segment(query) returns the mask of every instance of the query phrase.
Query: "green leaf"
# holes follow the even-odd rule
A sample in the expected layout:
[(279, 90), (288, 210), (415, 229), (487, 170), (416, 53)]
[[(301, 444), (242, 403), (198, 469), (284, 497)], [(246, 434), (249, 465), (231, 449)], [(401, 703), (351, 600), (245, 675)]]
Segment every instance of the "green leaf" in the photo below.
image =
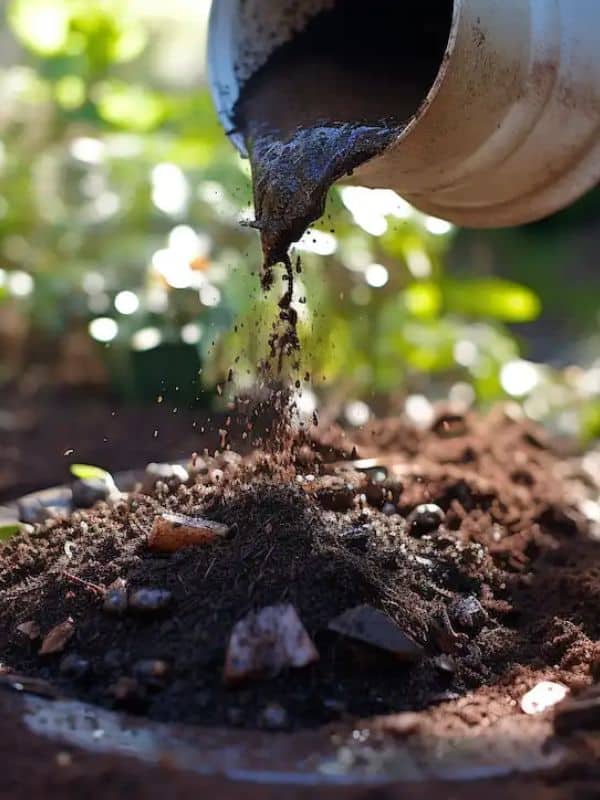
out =
[(112, 479), (110, 473), (103, 469), (95, 466), (82, 464), (73, 464), (70, 468), (72, 475), (80, 480), (96, 480), (94, 479), (103, 480)]
[(21, 529), (21, 525), (17, 523), (0, 526), (0, 542), (7, 541), (14, 536), (19, 533)]
[(404, 299), (407, 309), (411, 315), (420, 319), (434, 319), (439, 316), (443, 303), (442, 293), (438, 284), (432, 281), (425, 281), (421, 282), (416, 282), (408, 286), (404, 294)]
[(476, 278), (463, 280), (449, 279), (443, 281), (441, 286), (445, 305), (447, 311), (470, 316), (486, 317), (510, 323), (530, 322), (538, 317), (541, 311), (541, 303), (538, 297), (531, 289), (519, 284), (496, 278)]
[(23, 44), (32, 51), (42, 56), (50, 56), (61, 52), (67, 41), (69, 30), (69, 15), (67, 6), (64, 0), (13, 0), (8, 10), (8, 19), (14, 32)]

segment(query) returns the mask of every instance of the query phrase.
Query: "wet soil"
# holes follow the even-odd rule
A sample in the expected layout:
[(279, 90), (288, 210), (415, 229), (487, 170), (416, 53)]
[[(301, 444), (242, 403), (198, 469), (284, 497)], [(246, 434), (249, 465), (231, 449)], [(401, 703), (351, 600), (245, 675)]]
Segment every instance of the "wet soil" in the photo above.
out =
[[(114, 506), (102, 505), (64, 521), (43, 525), (8, 542), (0, 554), (0, 655), (9, 669), (50, 681), (67, 694), (110, 707), (125, 708), (161, 720), (294, 730), (335, 720), (430, 708), (437, 729), (467, 727), (486, 718), (493, 697), (498, 715), (520, 713), (514, 700), (540, 672), (579, 691), (597, 674), (599, 656), (600, 544), (588, 535), (587, 524), (575, 507), (565, 475), (570, 466), (555, 453), (543, 433), (498, 411), (487, 417), (443, 418), (429, 432), (416, 431), (403, 420), (381, 422), (354, 436), (332, 429), (312, 448), (297, 448), (294, 464), (256, 453), (245, 459), (229, 452), (199, 464), (194, 484), (173, 490), (163, 486), (153, 495), (132, 494)], [(318, 663), (230, 689), (223, 682), (224, 654), (233, 627), (247, 612), (278, 603), (292, 603), (320, 653)], [(328, 625), (341, 613), (364, 603), (382, 611), (423, 649), (423, 659), (411, 664), (333, 632)], [(232, 536), (216, 543), (162, 556), (148, 550), (148, 535), (155, 516), (167, 510), (202, 516), (228, 524)], [(125, 580), (130, 598), (140, 588), (168, 591), (168, 604), (142, 614), (131, 607), (119, 616), (104, 611), (104, 590), (117, 579)], [(39, 656), (40, 639), (32, 640), (16, 627), (34, 621), (43, 635), (71, 617), (75, 632), (58, 654)], [(461, 713), (461, 698), (479, 688), (481, 700)], [(348, 461), (350, 456), (373, 457), (375, 462)], [(439, 506), (414, 511), (423, 503)]]
[(265, 290), (273, 285), (273, 266), (281, 262), (285, 267), (288, 289), (280, 302), (281, 333), (275, 333), (272, 346), (279, 354), (288, 355), (297, 347), (296, 313), (292, 306), (294, 269), (289, 255), (290, 246), (300, 239), (310, 224), (323, 215), (328, 191), (334, 183), (389, 147), (400, 134), (426, 97), (440, 68), (449, 35), (453, 4), (447, 0), (413, 0), (399, 4), (378, 0), (370, 3), (367, 15), (360, 0), (345, 0), (316, 15), (298, 35), (277, 50), (244, 86), (236, 111), (236, 125), (244, 135), (252, 167), (256, 219), (254, 225), (260, 230), (264, 256), (262, 279)]

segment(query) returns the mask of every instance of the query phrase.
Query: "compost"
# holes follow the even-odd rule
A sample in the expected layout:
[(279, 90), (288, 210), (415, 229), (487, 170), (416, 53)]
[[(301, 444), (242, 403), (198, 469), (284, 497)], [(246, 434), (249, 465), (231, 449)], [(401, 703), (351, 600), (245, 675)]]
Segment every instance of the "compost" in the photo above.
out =
[[(333, 427), (311, 442), (305, 433), (283, 459), (256, 450), (244, 458), (229, 451), (192, 459), (189, 481), (166, 480), (61, 520), (47, 521), (5, 543), (0, 553), (0, 650), (4, 685), (14, 685), (15, 676), (33, 691), (62, 693), (113, 708), (123, 708), (160, 720), (283, 730), (311, 727), (336, 720), (428, 709), (439, 727), (456, 724), (458, 707), (475, 690), (486, 696), (458, 718), (467, 728), (491, 715), (520, 715), (519, 697), (543, 675), (576, 693), (586, 688), (598, 673), (599, 546), (577, 506), (584, 483), (578, 460), (561, 458), (541, 431), (498, 410), (486, 417), (442, 415), (428, 431), (417, 430), (404, 419), (388, 420), (351, 434)], [(255, 660), (245, 672), (243, 662), (229, 663), (243, 651)], [(165, 547), (170, 524), (178, 540)]]

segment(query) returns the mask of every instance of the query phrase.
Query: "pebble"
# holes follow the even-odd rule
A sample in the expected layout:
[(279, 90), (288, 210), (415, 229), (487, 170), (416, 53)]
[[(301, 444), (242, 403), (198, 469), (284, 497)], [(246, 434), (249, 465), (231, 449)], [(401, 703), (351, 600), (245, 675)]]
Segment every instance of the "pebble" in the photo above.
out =
[(19, 521), (31, 525), (42, 523), (53, 518), (67, 519), (72, 510), (72, 494), (70, 489), (62, 489), (43, 492), (23, 498), (18, 502)]
[(453, 674), (456, 670), (456, 665), (453, 659), (449, 655), (443, 654), (438, 656), (434, 657), (433, 661), (433, 665), (441, 672), (447, 674)]
[(40, 627), (38, 623), (34, 621), (27, 621), (17, 626), (17, 630), (28, 638), (32, 641), (34, 641), (40, 637), (41, 633)]
[(129, 606), (136, 611), (146, 613), (153, 613), (161, 611), (165, 609), (171, 604), (173, 597), (172, 593), (166, 589), (144, 588), (140, 588), (132, 593), (129, 598)]
[(454, 626), (460, 630), (474, 634), (479, 633), (486, 624), (488, 620), (488, 614), (482, 606), (477, 598), (473, 596), (468, 596), (454, 601), (450, 606), (448, 611), (450, 619)]
[(562, 684), (549, 681), (542, 681), (522, 697), (520, 703), (520, 707), (525, 714), (532, 715), (540, 714), (553, 707), (565, 699), (569, 693), (569, 689)]
[(414, 662), (421, 660), (425, 654), (423, 648), (409, 636), (385, 613), (367, 605), (363, 605), (345, 612), (329, 623), (329, 629), (344, 636), (374, 647), (391, 653), (401, 661)]
[(277, 703), (272, 703), (265, 707), (261, 713), (259, 719), (260, 726), (268, 730), (281, 730), (287, 727), (289, 723), (289, 717), (288, 713), (284, 707)]
[(69, 654), (62, 659), (59, 669), (60, 674), (68, 678), (75, 680), (80, 680), (90, 673), (91, 666), (90, 661), (76, 654)]
[(421, 504), (412, 511), (407, 520), (408, 528), (410, 534), (418, 537), (433, 533), (438, 530), (445, 520), (445, 513), (440, 507), (434, 504)]
[(386, 516), (393, 516), (399, 513), (397, 508), (395, 504), (387, 502), (389, 503), (385, 503), (382, 509), (382, 513)]
[(103, 608), (105, 612), (113, 614), (122, 614), (127, 610), (128, 604), (127, 582), (123, 578), (118, 578), (110, 585), (106, 591), (104, 598)]
[(99, 502), (108, 502), (120, 498), (121, 494), (117, 488), (111, 475), (107, 473), (105, 477), (98, 477), (76, 480), (71, 485), (73, 507), (79, 509), (88, 509), (93, 507)]
[(188, 471), (182, 466), (177, 464), (159, 463), (151, 463), (147, 465), (142, 483), (142, 493), (149, 494), (154, 490), (158, 482), (166, 483), (167, 487), (173, 489), (180, 485), (188, 482), (190, 478)]
[(233, 628), (227, 648), (224, 671), (224, 680), (227, 685), (234, 685), (249, 680), (277, 676), (284, 668), (302, 668), (317, 660), (319, 655), (311, 639), (305, 629), (294, 607), (290, 603), (265, 607), (257, 612), (252, 612), (237, 623)]

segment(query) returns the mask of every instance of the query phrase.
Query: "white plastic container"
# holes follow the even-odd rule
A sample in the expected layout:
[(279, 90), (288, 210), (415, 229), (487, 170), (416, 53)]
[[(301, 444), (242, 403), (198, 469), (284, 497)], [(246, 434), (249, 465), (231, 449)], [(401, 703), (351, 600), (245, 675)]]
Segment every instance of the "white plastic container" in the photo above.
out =
[[(496, 227), (519, 224), (544, 217), (571, 203), (600, 181), (600, 0), (454, 0), (453, 20), (447, 48), (436, 79), (418, 112), (394, 144), (384, 153), (356, 171), (353, 182), (372, 187), (393, 189), (422, 211), (468, 227)], [(333, 6), (335, 0), (213, 0), (209, 37), (209, 68), (211, 85), (219, 116), (237, 148), (244, 152), (243, 140), (234, 129), (233, 110), (244, 82), (267, 60), (273, 49), (295, 35), (315, 13)]]

